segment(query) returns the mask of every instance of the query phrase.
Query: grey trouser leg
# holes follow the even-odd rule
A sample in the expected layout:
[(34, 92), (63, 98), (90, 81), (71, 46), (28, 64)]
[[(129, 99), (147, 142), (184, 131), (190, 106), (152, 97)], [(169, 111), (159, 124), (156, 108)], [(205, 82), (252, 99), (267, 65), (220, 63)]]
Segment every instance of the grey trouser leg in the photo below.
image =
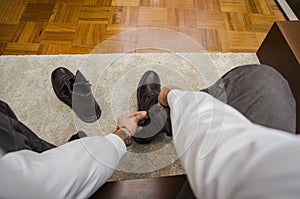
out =
[[(18, 119), (10, 107), (4, 102), (0, 100), (0, 146), (6, 153), (11, 152), (17, 151), (25, 149), (30, 150), (41, 153), (45, 151), (56, 147), (56, 146), (40, 138), (32, 131), (20, 121)], [(80, 131), (74, 135), (68, 140), (70, 141), (88, 136), (82, 131)]]
[(236, 109), (254, 123), (268, 127), (290, 132), (291, 133), (296, 133), (296, 107), (295, 100), (289, 86), (288, 82), (274, 69), (265, 65), (243, 65), (245, 66), (240, 66), (232, 70), (227, 73), (213, 85), (205, 90), (211, 95)]
[(21, 122), (18, 119), (14, 113), (8, 105), (4, 102), (0, 100), (0, 147), (6, 152), (12, 152), (21, 150), (26, 149), (31, 150), (37, 152), (41, 152), (55, 147), (56, 146), (40, 138), (26, 126)]
[[(275, 70), (269, 66), (261, 65), (244, 65), (233, 69), (224, 75), (214, 84), (207, 89), (201, 90), (208, 93), (216, 98), (233, 107), (254, 123), (268, 127), (286, 131), (292, 133), (296, 133), (296, 106), (294, 97), (286, 80)], [(188, 182), (188, 180), (184, 185), (177, 198), (195, 198)]]

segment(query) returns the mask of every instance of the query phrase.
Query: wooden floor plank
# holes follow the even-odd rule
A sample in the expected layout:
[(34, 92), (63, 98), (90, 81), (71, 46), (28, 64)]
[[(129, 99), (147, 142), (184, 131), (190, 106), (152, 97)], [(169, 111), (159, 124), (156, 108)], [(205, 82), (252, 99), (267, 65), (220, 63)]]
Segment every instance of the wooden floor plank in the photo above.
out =
[(228, 12), (224, 12), (223, 15), (223, 19), (227, 30), (240, 31), (247, 31), (249, 26), (251, 25), (251, 22), (248, 14), (244, 13)]
[(248, 12), (253, 13), (264, 14), (269, 15), (267, 14), (272, 14), (272, 12), (269, 6), (266, 2), (267, 1), (255, 0), (245, 0), (246, 4), (247, 4)]
[(224, 12), (235, 12), (244, 13), (248, 13), (247, 5), (245, 1), (246, 0), (220, 0), (221, 11)]
[(37, 54), (68, 54), (71, 48), (71, 43), (67, 42), (60, 42), (62, 43), (57, 42), (55, 43), (43, 43), (39, 46)]
[(251, 23), (248, 27), (248, 31), (256, 32), (260, 33), (261, 32), (265, 32), (265, 30), (269, 30), (271, 27), (273, 23), (276, 19), (276, 16), (272, 15), (253, 14), (252, 14), (249, 14), (250, 21)]
[(17, 25), (13, 24), (1, 24), (0, 22), (0, 42), (6, 42), (8, 43), (11, 39), (13, 35), (16, 30)]
[(139, 6), (139, 0), (112, 0), (112, 6)]
[(112, 14), (110, 24), (117, 24), (130, 26), (134, 27), (137, 26), (137, 22), (139, 10), (139, 8), (135, 6), (119, 6), (115, 7), (112, 7)]
[(42, 39), (42, 34), (46, 28), (48, 24), (47, 22), (27, 22), (23, 21), (18, 24), (18, 25), (11, 40), (10, 39), (11, 42), (22, 43), (40, 43)]
[(84, 23), (84, 22), (91, 23), (104, 24), (108, 24), (110, 15), (111, 11), (110, 13), (111, 8), (109, 7), (99, 6), (101, 7), (89, 6), (83, 6), (80, 12), (79, 18), (79, 22)]
[(4, 43), (0, 42), (0, 55), (2, 55), (7, 45), (7, 43)]
[(197, 10), (206, 10), (217, 11), (221, 11), (221, 5), (219, 0), (194, 0), (194, 5)]
[(257, 38), (256, 33), (251, 32), (233, 31), (227, 31), (228, 39), (230, 47), (230, 50), (233, 52), (245, 52), (249, 51), (249, 49), (253, 51), (256, 51), (259, 44), (259, 42)]
[(257, 32), (259, 33), (256, 33), (257, 38), (259, 45), (260, 46), (263, 42), (267, 34), (268, 33)]
[(166, 5), (166, 1), (164, 0), (155, 0), (157, 1), (149, 0), (140, 0), (140, 6), (147, 7), (165, 7)]
[(41, 36), (42, 41), (51, 41), (53, 42), (58, 41), (73, 42), (75, 35), (77, 27), (77, 25), (73, 24), (63, 24), (49, 23), (47, 27), (44, 31)]
[[(169, 28), (184, 34), (198, 42), (205, 50), (213, 52), (255, 52), (265, 37), (274, 21), (287, 20), (274, 0), (154, 0), (39, 0), (0, 0), (0, 54), (32, 54), (89, 53), (102, 42), (122, 32), (142, 28)], [(137, 46), (137, 38), (132, 38), (131, 34), (128, 38), (114, 39), (106, 44), (106, 52), (120, 52)], [(142, 39), (151, 42), (151, 32)], [(122, 44), (117, 42), (126, 42)]]
[[(193, 9), (195, 8), (194, 4), (194, 0), (174, 0), (172, 1), (167, 1), (167, 7), (171, 7), (185, 9)], [(169, 2), (169, 6), (168, 4)]]
[(129, 26), (115, 25), (108, 25), (106, 29), (105, 39), (108, 39), (114, 36), (123, 32), (136, 30), (137, 28)]
[(5, 50), (3, 53), (3, 55), (31, 55), (38, 54), (38, 51), (40, 44), (24, 43), (7, 43)]
[(69, 51), (70, 54), (88, 54), (93, 50), (94, 46), (71, 46), (70, 50)]
[(183, 28), (196, 28), (196, 14), (195, 10), (186, 9), (170, 8), (168, 10), (168, 18), (167, 16), (168, 22), (168, 26), (171, 26)]
[(89, 24), (85, 23), (83, 24), (79, 24), (76, 31), (76, 36), (74, 40), (73, 45), (77, 45), (94, 46), (102, 42), (105, 38), (105, 33), (106, 25), (98, 24)]
[(0, 23), (3, 22), (15, 23), (19, 22), (20, 18), (21, 18), (24, 11), (26, 7), (27, 3), (25, 2), (18, 2), (7, 0), (2, 0), (0, 3)]
[(44, 22), (48, 22), (50, 18), (55, 5), (56, 4), (50, 3), (51, 4), (35, 3), (31, 3), (27, 4), (26, 8), (22, 16), (21, 21), (35, 21)]
[(215, 29), (225, 29), (225, 24), (223, 19), (223, 15), (222, 12), (216, 11), (200, 11), (202, 12), (197, 12), (196, 17), (196, 27), (198, 28)]
[(139, 9), (138, 22), (138, 26), (148, 26), (163, 27), (167, 26), (167, 9), (165, 8), (151, 8), (151, 9), (147, 7), (140, 7)]
[(77, 23), (79, 19), (80, 12), (82, 7), (82, 5), (78, 4), (56, 4), (56, 5), (49, 21), (49, 22), (54, 23), (64, 24), (65, 23)]
[(209, 30), (205, 30), (205, 38), (207, 41), (207, 45), (206, 43), (205, 49), (208, 51), (218, 51), (219, 49), (223, 49), (224, 44), (221, 43), (225, 41), (222, 41), (220, 34), (222, 34), (217, 30), (211, 30), (207, 29)]

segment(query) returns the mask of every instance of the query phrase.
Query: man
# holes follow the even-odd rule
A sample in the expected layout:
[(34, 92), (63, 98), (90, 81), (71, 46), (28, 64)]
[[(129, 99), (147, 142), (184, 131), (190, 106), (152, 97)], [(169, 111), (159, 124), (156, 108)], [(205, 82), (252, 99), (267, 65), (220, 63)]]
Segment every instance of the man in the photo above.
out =
[[(295, 101), (287, 81), (276, 71), (270, 67), (263, 65), (244, 65), (231, 70), (210, 87), (197, 92), (182, 91), (175, 86), (165, 87), (161, 90), (153, 86), (148, 86), (148, 98), (157, 98), (161, 106), (170, 108), (170, 117), (174, 144), (179, 158), (187, 174), (188, 181), (183, 187), (178, 198), (231, 198), (300, 198), (300, 161), (297, 154), (300, 149), (300, 138), (294, 135), (296, 127), (296, 120)], [(163, 118), (164, 110), (151, 114), (149, 110), (149, 117), (154, 122), (153, 126), (159, 126), (156, 118)], [(163, 125), (164, 131), (168, 132), (167, 125)], [(156, 134), (149, 136), (150, 142)]]
[[(110, 178), (122, 157), (127, 151), (126, 146), (130, 145), (132, 141), (132, 137), (140, 128), (138, 124), (147, 118), (147, 112), (141, 111), (123, 115), (119, 117), (117, 129), (111, 134), (104, 136), (86, 137), (85, 132), (79, 132), (72, 137), (69, 142), (58, 147), (41, 139), (22, 123), (6, 103), (0, 101), (0, 149), (1, 154), (0, 165), (0, 198), (87, 198), (99, 188), (104, 183)], [(91, 93), (90, 86), (80, 72), (77, 72), (76, 77), (65, 68), (59, 68), (52, 73), (53, 88), (58, 97), (65, 103), (71, 106), (80, 119), (87, 122), (93, 122), (99, 119), (101, 112), (100, 108)]]
[[(155, 83), (150, 86), (146, 86), (142, 89), (149, 98), (158, 98), (161, 105), (170, 107), (170, 112), (174, 144), (179, 157), (187, 173), (191, 190), (188, 184), (183, 188), (181, 195), (192, 194), (199, 198), (298, 198), (300, 193), (299, 183), (300, 179), (300, 162), (297, 157), (297, 152), (300, 148), (300, 141), (298, 137), (289, 134), (285, 131), (295, 132), (295, 102), (287, 83), (279, 73), (267, 66), (253, 65), (239, 67), (229, 72), (213, 85), (202, 92), (190, 92), (169, 88), (159, 89), (153, 85), (158, 81), (144, 81)], [(53, 197), (86, 197), (100, 186), (102, 182), (106, 180), (106, 173), (112, 173), (111, 165), (117, 166), (120, 157), (126, 150), (123, 143), (123, 148), (118, 136), (108, 137), (109, 143), (99, 138), (84, 138), (44, 152), (51, 154), (51, 150), (60, 149), (49, 158), (45, 158), (42, 162), (57, 157), (63, 152), (74, 150), (79, 158), (67, 155), (55, 162), (56, 169), (51, 176), (48, 169), (37, 173), (46, 175), (47, 182), (42, 186), (38, 183), (45, 182), (45, 178), (41, 180), (34, 176), (26, 176), (30, 183), (25, 184), (21, 179), (19, 186), (27, 190), (32, 190), (32, 185), (40, 188), (37, 196)], [(93, 146), (91, 150), (95, 149), (97, 161), (89, 160), (91, 156), (84, 156), (91, 166), (90, 170), (84, 174), (82, 167), (78, 166), (76, 160), (81, 159), (82, 146)], [(165, 109), (161, 107), (155, 110), (152, 115), (149, 109), (150, 124), (165, 129), (166, 124), (158, 125), (151, 123), (158, 118), (164, 118), (168, 123), (168, 118), (163, 117)], [(15, 165), (24, 164), (12, 170), (17, 173), (19, 169), (29, 169), (35, 175), (34, 169), (40, 167), (40, 155), (34, 164), (28, 167), (29, 161), (18, 161)], [(4, 167), (0, 170), (2, 179), (7, 177), (9, 183), (19, 178), (22, 172), (12, 175), (9, 171), (10, 167)], [(146, 138), (150, 136), (150, 142), (156, 134), (149, 135), (147, 131), (140, 131), (140, 138)], [(107, 153), (96, 149), (99, 144), (113, 153), (107, 157)], [(155, 73), (149, 71), (148, 75), (153, 80), (157, 79)], [(139, 113), (132, 114), (141, 116), (134, 121), (147, 118)], [(59, 163), (76, 161), (76, 165)], [(125, 133), (131, 131), (124, 128), (125, 138), (130, 134)], [(126, 115), (126, 122), (132, 115)], [(69, 165), (73, 175), (68, 173)], [(81, 145), (74, 146), (81, 141)], [(59, 183), (58, 187), (52, 184)], [(7, 186), (0, 191), (5, 191)], [(118, 134), (123, 135), (121, 130)], [(117, 146), (124, 150), (119, 150)], [(137, 125), (133, 122), (133, 126)]]
[(159, 96), (159, 104), (170, 107), (174, 145), (186, 172), (189, 182), (185, 185), (178, 198), (226, 198), (230, 199), (253, 198), (300, 198), (300, 161), (299, 157), (300, 143), (300, 138), (294, 135), (296, 126), (295, 101), (287, 82), (279, 73), (270, 67), (261, 65), (247, 65), (238, 67), (227, 73), (212, 86), (199, 92), (182, 91), (172, 87), (163, 88)]

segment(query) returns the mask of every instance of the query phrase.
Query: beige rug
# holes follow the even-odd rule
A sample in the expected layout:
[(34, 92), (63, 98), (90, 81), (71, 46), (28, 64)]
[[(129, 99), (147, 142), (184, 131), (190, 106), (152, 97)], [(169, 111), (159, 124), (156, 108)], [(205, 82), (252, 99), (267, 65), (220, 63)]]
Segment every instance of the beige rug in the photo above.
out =
[[(222, 74), (239, 65), (258, 63), (255, 53), (227, 53), (195, 54), (149, 53), (141, 54), (110, 54), (88, 55), (65, 55), (43, 56), (0, 56), (0, 99), (7, 102), (15, 112), (18, 118), (41, 137), (46, 140), (57, 145), (63, 145), (70, 136), (79, 130), (83, 130), (90, 136), (99, 135), (101, 136), (112, 132), (115, 127), (119, 115), (136, 110), (136, 94), (135, 90), (139, 80), (143, 73), (148, 70), (154, 70), (159, 74), (163, 85), (168, 84), (174, 84), (184, 89), (191, 90), (198, 90), (206, 87), (218, 79)], [(122, 160), (118, 169), (110, 180), (118, 180), (153, 177), (179, 174), (184, 172), (177, 158), (171, 138), (161, 133), (154, 142), (148, 145), (133, 144), (126, 155)], [(80, 121), (73, 113), (70, 108), (58, 100), (53, 91), (50, 78), (52, 70), (61, 66), (65, 67), (75, 73), (77, 69), (80, 69), (92, 85), (93, 92), (102, 110), (102, 116), (98, 121), (92, 124), (86, 124)]]

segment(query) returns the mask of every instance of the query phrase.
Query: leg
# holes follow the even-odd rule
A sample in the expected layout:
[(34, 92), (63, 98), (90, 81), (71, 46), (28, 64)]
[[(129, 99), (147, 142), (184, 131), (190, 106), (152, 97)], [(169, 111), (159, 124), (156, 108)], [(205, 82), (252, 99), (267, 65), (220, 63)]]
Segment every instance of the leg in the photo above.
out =
[(11, 152), (26, 149), (32, 150), (36, 152), (42, 152), (52, 148), (56, 145), (51, 144), (40, 138), (21, 122), (17, 118), (14, 113), (8, 105), (4, 102), (0, 100), (0, 146), (7, 152)]
[(236, 68), (230, 71), (213, 85), (209, 87), (206, 91), (213, 96), (235, 108), (254, 123), (268, 127), (290, 132), (291, 133), (295, 133), (296, 129), (296, 111), (295, 100), (287, 82), (278, 72), (269, 66), (261, 65), (244, 65)]
[(70, 137), (68, 141), (69, 142), (82, 138), (87, 137), (87, 134), (85, 132), (81, 131), (78, 132)]
[[(286, 80), (276, 71), (269, 66), (259, 65), (246, 65), (235, 68), (227, 73), (213, 85), (206, 89), (200, 90), (210, 94), (216, 98), (234, 107), (251, 121), (257, 124), (290, 132), (291, 133), (295, 133), (296, 129), (296, 113), (295, 100), (292, 94), (289, 86)], [(195, 198), (187, 180), (177, 198)]]

